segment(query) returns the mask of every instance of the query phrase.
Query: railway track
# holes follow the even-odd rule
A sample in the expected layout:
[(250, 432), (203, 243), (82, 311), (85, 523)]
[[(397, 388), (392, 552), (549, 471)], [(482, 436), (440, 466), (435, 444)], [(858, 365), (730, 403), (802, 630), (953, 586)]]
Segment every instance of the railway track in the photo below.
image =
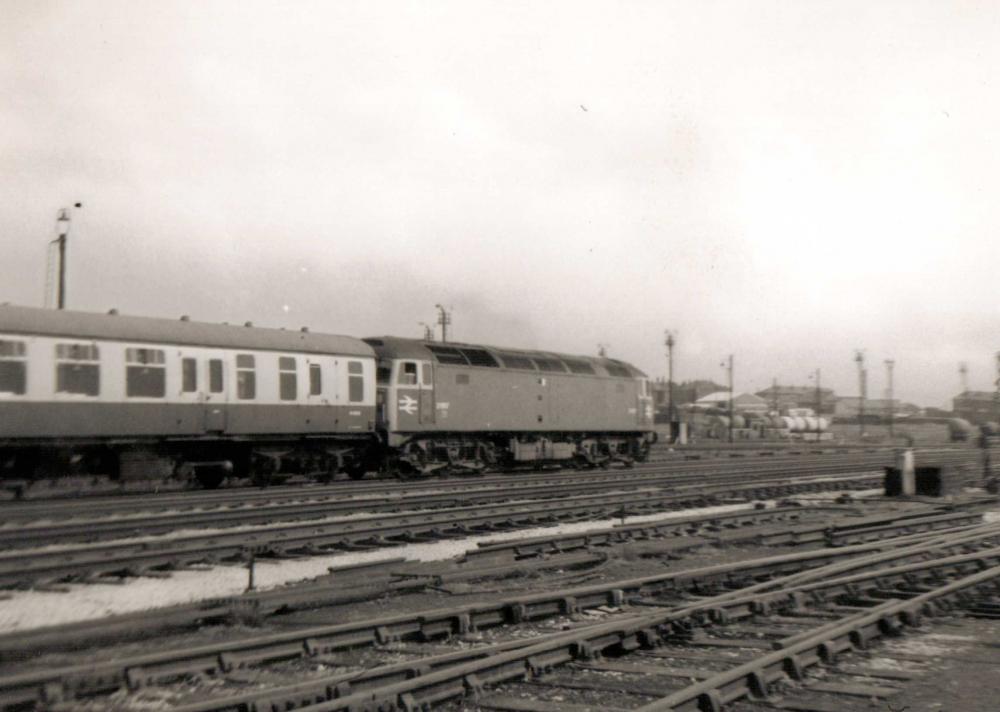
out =
[(679, 492), (696, 487), (746, 483), (779, 477), (806, 477), (839, 476), (877, 470), (873, 466), (868, 470), (847, 463), (832, 465), (812, 465), (803, 467), (763, 468), (735, 473), (676, 473), (654, 469), (597, 475), (565, 476), (556, 480), (548, 479), (500, 483), (492, 486), (473, 484), (449, 492), (413, 493), (397, 496), (339, 498), (328, 494), (302, 500), (302, 495), (271, 502), (261, 498), (255, 505), (174, 512), (170, 510), (115, 518), (62, 518), (57, 521), (11, 522), (0, 528), (0, 548), (29, 547), (76, 541), (91, 541), (161, 534), (181, 529), (220, 528), (317, 519), (340, 515), (429, 509), (501, 502), (512, 499), (525, 500), (561, 497), (571, 493), (575, 496), (603, 492), (636, 491), (642, 489), (655, 489)]
[[(947, 606), (984, 606), (993, 601), (1000, 575), (1000, 525), (981, 525), (956, 531), (912, 534), (901, 528), (897, 539), (783, 555), (494, 599), (480, 603), (232, 639), (73, 666), (49, 665), (45, 668), (0, 676), (0, 704), (4, 709), (73, 706), (75, 701), (129, 689), (134, 694), (194, 675), (241, 681), (254, 670), (277, 665), (283, 672), (279, 681), (266, 686), (242, 683), (197, 690), (170, 707), (191, 712), (218, 710), (291, 710), (428, 709), (471, 694), (490, 710), (526, 688), (543, 700), (547, 690), (557, 689), (563, 701), (588, 690), (632, 696), (640, 709), (715, 709), (746, 694), (764, 695), (785, 677), (807, 682), (808, 669), (821, 660), (828, 665)], [(441, 650), (442, 642), (462, 640), (478, 642)], [(705, 653), (739, 650), (738, 660)], [(692, 660), (698, 660), (699, 676), (687, 675)], [(291, 675), (290, 661), (299, 661), (299, 676)], [(630, 682), (603, 677), (627, 674)], [(497, 642), (482, 645), (488, 631)]]
[[(774, 462), (750, 466), (695, 468), (680, 470), (653, 466), (612, 472), (554, 473), (523, 478), (493, 477), (487, 480), (465, 480), (443, 492), (440, 484), (415, 483), (388, 494), (370, 486), (345, 489), (340, 487), (300, 488), (247, 492), (250, 496), (240, 496), (240, 492), (153, 496), (140, 500), (82, 501), (75, 506), (71, 503), (24, 503), (0, 507), (0, 547), (26, 547), (75, 541), (86, 541), (159, 534), (183, 528), (215, 528), (312, 519), (358, 512), (386, 512), (503, 501), (508, 498), (530, 499), (564, 495), (568, 490), (576, 494), (643, 487), (680, 489), (705, 482), (708, 477), (715, 483), (780, 475), (836, 475), (880, 467), (878, 460), (852, 459), (791, 464)], [(955, 463), (974, 468), (963, 459), (951, 459)]]
[(864, 473), (855, 475), (766, 479), (748, 483), (742, 477), (739, 484), (703, 484), (688, 491), (647, 490), (632, 494), (607, 492), (569, 497), (397, 513), (335, 521), (296, 522), (256, 528), (176, 536), (172, 538), (73, 545), (39, 549), (18, 549), (0, 553), (0, 587), (5, 587), (119, 573), (136, 575), (203, 562), (240, 561), (259, 555), (317, 554), (323, 551), (378, 547), (569, 521), (644, 513), (714, 502), (721, 498), (765, 499), (799, 493), (877, 487), (883, 479), (880, 473)]
[[(342, 496), (366, 496), (385, 493), (389, 483), (393, 490), (411, 492), (432, 490), (453, 486), (457, 483), (478, 483), (484, 486), (516, 486), (519, 481), (556, 482), (569, 477), (595, 477), (607, 472), (603, 470), (549, 470), (541, 472), (527, 471), (460, 477), (439, 476), (421, 480), (374, 479), (361, 481), (347, 480), (328, 485), (306, 484), (282, 485), (260, 488), (245, 486), (208, 490), (149, 492), (123, 491), (112, 495), (71, 492), (64, 496), (0, 502), (1, 521), (25, 521), (47, 517), (105, 516), (142, 511), (237, 506), (263, 501), (285, 501)], [(635, 472), (652, 469), (675, 472), (707, 472), (771, 470), (783, 467), (830, 466), (881, 467), (893, 464), (894, 456), (891, 449), (842, 452), (834, 450), (780, 452), (766, 451), (770, 456), (744, 457), (743, 453), (730, 453), (725, 457), (708, 458), (701, 453), (678, 453), (634, 466)], [(943, 449), (919, 449), (917, 456), (919, 464), (978, 464), (982, 458), (980, 451), (965, 448)], [(609, 472), (621, 473), (633, 470), (616, 469)]]

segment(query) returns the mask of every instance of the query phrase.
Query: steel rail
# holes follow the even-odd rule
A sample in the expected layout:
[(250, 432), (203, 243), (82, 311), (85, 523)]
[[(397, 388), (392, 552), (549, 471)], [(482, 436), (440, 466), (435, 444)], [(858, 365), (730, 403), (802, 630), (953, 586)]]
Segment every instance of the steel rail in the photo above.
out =
[[(294, 608), (300, 605), (327, 605), (350, 593), (331, 588), (320, 580), (313, 583), (246, 594), (237, 597), (200, 602), (137, 614), (126, 614), (98, 620), (46, 627), (25, 632), (0, 636), (0, 659), (6, 652), (21, 650), (39, 651), (58, 643), (62, 645), (77, 644), (113, 636), (133, 635), (142, 632), (149, 634), (167, 628), (193, 625), (197, 621), (217, 619), (237, 614), (261, 615), (280, 608)], [(738, 520), (745, 525), (753, 521), (770, 521), (769, 515), (781, 510), (755, 510), (736, 514), (744, 515)], [(364, 577), (369, 578), (376, 573), (375, 569), (402, 563), (403, 558), (382, 562), (358, 565), (350, 568), (372, 570)], [(684, 531), (694, 531), (699, 522), (697, 518), (685, 518)], [(709, 526), (719, 521), (720, 514), (700, 518), (702, 524)], [(391, 577), (386, 571), (380, 572), (389, 585)], [(564, 562), (562, 558), (550, 559), (546, 556), (545, 561)], [(737, 515), (722, 515), (722, 522)], [(794, 508), (789, 510), (793, 516), (801, 510)], [(555, 550), (544, 553), (565, 556)], [(737, 538), (726, 541), (730, 543), (743, 540)], [(749, 535), (746, 539), (757, 539), (757, 535)], [(345, 573), (339, 569), (330, 575)], [(905, 522), (911, 521), (904, 515)]]
[(17, 550), (0, 554), (0, 587), (28, 582), (57, 580), (73, 575), (90, 575), (127, 571), (139, 572), (157, 567), (174, 566), (205, 560), (220, 560), (258, 553), (313, 552), (321, 547), (380, 546), (473, 533), (498, 527), (513, 528), (577, 519), (613, 515), (617, 512), (661, 511), (664, 507), (707, 502), (719, 496), (770, 497), (800, 492), (870, 486), (882, 481), (880, 476), (865, 475), (859, 477), (827, 478), (817, 481), (788, 480), (755, 483), (736, 487), (711, 488), (689, 494), (647, 492), (621, 495), (602, 494), (548, 501), (534, 500), (524, 503), (482, 506), (387, 515), (381, 517), (324, 522), (297, 523), (242, 531), (191, 535), (162, 540), (83, 545), (61, 549)]
[[(126, 687), (136, 688), (163, 678), (186, 673), (210, 673), (262, 661), (315, 655), (356, 647), (401, 640), (427, 640), (517, 622), (543, 619), (605, 605), (620, 606), (630, 597), (660, 590), (679, 591), (692, 586), (722, 585), (763, 576), (778, 576), (770, 582), (772, 587), (804, 583), (827, 576), (832, 562), (864, 554), (867, 560), (885, 548), (884, 542), (812, 552), (805, 552), (611, 582), (538, 593), (456, 608), (430, 610), (412, 614), (256, 637), (252, 639), (167, 651), (127, 659), (10, 675), (0, 678), (0, 705), (28, 704), (57, 689), (67, 696), (96, 694)], [(682, 609), (720, 618), (720, 610), (732, 611), (738, 606), (756, 610), (766, 600), (770, 606), (787, 597), (781, 590), (758, 593), (749, 588), (712, 597)], [(952, 546), (936, 541), (925, 545), (925, 553), (950, 550)], [(1000, 531), (990, 527), (978, 540), (1000, 539)], [(976, 543), (976, 537), (966, 536), (962, 544)], [(912, 556), (911, 550), (895, 555), (896, 559)], [(854, 569), (864, 564), (853, 561)], [(878, 570), (868, 575), (876, 579)]]
[[(497, 542), (483, 542), (463, 556), (466, 561), (480, 558), (505, 556), (518, 559), (600, 546), (609, 546), (639, 540), (652, 540), (672, 537), (705, 536), (707, 532), (733, 532), (745, 527), (762, 523), (783, 523), (792, 525), (775, 532), (756, 532), (743, 537), (726, 538), (726, 543), (749, 540), (765, 545), (788, 544), (815, 544), (840, 545), (848, 542), (855, 532), (881, 531), (877, 527), (884, 527), (887, 535), (894, 531), (926, 531), (935, 527), (947, 528), (978, 523), (983, 518), (980, 513), (965, 512), (941, 514), (935, 511), (919, 511), (861, 517), (856, 521), (844, 524), (807, 524), (800, 521), (804, 515), (820, 511), (846, 511), (842, 508), (810, 507), (785, 507), (767, 510), (749, 510), (625, 525), (617, 525), (610, 529)], [(875, 540), (880, 537), (872, 536), (865, 540)], [(860, 543), (861, 539), (849, 543)]]
[(816, 629), (812, 635), (766, 655), (711, 677), (637, 709), (636, 712), (720, 712), (724, 705), (748, 695), (766, 697), (771, 683), (786, 677), (801, 679), (804, 668), (823, 662), (833, 662), (838, 654), (848, 649), (865, 647), (872, 638), (897, 631), (901, 625), (916, 625), (921, 615), (932, 603), (987, 584), (995, 585), (1000, 573), (1000, 565), (969, 575), (931, 591), (903, 601), (891, 600), (866, 613)]
[[(10, 522), (52, 517), (107, 516), (112, 514), (217, 507), (243, 506), (256, 502), (271, 503), (281, 501), (328, 501), (343, 497), (372, 496), (385, 497), (387, 481), (351, 482), (328, 485), (281, 486), (261, 489), (243, 488), (163, 494), (124, 495), (99, 499), (85, 497), (72, 500), (37, 500), (0, 503), (0, 519)], [(527, 486), (557, 486), (575, 483), (625, 481), (660, 476), (689, 480), (705, 475), (760, 474), (789, 472), (808, 472), (817, 468), (822, 472), (838, 473), (847, 468), (876, 469), (890, 463), (883, 457), (852, 458), (818, 458), (814, 461), (804, 461), (800, 458), (749, 464), (744, 462), (702, 463), (677, 463), (670, 465), (639, 465), (630, 469), (602, 470), (565, 470), (553, 472), (468, 478), (395, 482), (393, 493), (403, 496), (429, 490), (435, 491), (460, 484), (470, 488), (505, 488), (516, 489)]]
[[(611, 648), (624, 652), (643, 647), (654, 647), (670, 636), (672, 626), (708, 613), (713, 604), (704, 604), (668, 612), (599, 624), (578, 631), (554, 635), (534, 644), (481, 659), (432, 671), (409, 680), (346, 695), (300, 708), (312, 712), (347, 712), (360, 709), (388, 709), (421, 710), (453, 697), (481, 694), (486, 686), (540, 675), (559, 665), (582, 659), (586, 660)], [(966, 577), (916, 598), (886, 606), (841, 626), (823, 629), (823, 641), (806, 640), (766, 657), (769, 665), (776, 660), (782, 676), (787, 666), (793, 671), (825, 656), (834, 655), (850, 647), (852, 635), (863, 636), (865, 627), (885, 620), (884, 628), (896, 630), (899, 622), (913, 623), (932, 602), (951, 597), (971, 588), (995, 585), (1000, 573), (1000, 565)], [(693, 705), (687, 703), (688, 695), (676, 695), (640, 709), (644, 712), (678, 709), (715, 712), (730, 695), (719, 693), (714, 698), (708, 684), (701, 683)], [(753, 673), (760, 668), (740, 666), (738, 682), (743, 690), (766, 689), (767, 679)], [(735, 617), (754, 615), (757, 606), (753, 600), (725, 603)], [(725, 683), (721, 674), (717, 681)], [(678, 700), (683, 707), (674, 706)]]
[[(335, 515), (363, 512), (393, 512), (477, 504), (515, 499), (539, 499), (566, 494), (567, 484), (561, 483), (487, 489), (479, 488), (447, 493), (426, 494), (407, 497), (383, 497), (376, 499), (349, 499), (309, 502), (278, 502), (246, 508), (158, 514), (153, 516), (105, 520), (66, 520), (45, 524), (30, 524), (17, 527), (0, 527), (0, 547), (26, 547), (72, 541), (90, 541), (131, 536), (160, 534), (184, 528), (220, 528), (273, 522), (318, 519)], [(573, 482), (570, 486), (574, 495), (621, 490), (641, 487), (682, 490), (689, 484), (722, 486), (731, 483), (746, 483), (778, 475), (790, 477), (806, 474), (813, 477), (850, 475), (843, 469), (807, 468), (788, 472), (776, 471), (750, 475), (691, 476), (684, 480), (669, 474), (648, 474), (626, 478), (611, 478)]]

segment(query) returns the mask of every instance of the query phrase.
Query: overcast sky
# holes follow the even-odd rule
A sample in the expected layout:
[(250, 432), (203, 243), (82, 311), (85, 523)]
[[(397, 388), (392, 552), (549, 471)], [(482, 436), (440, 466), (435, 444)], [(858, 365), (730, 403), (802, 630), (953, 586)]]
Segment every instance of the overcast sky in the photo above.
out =
[(656, 377), (666, 374), (664, 328), (676, 330), (675, 377), (724, 379), (723, 357), (735, 353), (737, 390), (759, 390), (773, 381), (806, 385), (815, 368), (840, 395), (857, 394), (854, 349), (866, 348), (871, 396), (883, 395), (886, 357), (896, 359), (896, 395), (923, 405), (944, 405), (959, 389), (958, 362), (968, 361), (970, 387), (991, 390), (999, 339), (1000, 133), (1000, 2), (860, 2), (469, 2), (55, 2), (0, 0), (0, 302), (43, 305), (46, 255), (57, 209), (82, 200), (72, 217), (68, 301), (70, 308), (295, 327), (358, 335), (420, 335), (437, 302), (452, 306), (456, 340), (594, 354), (599, 343)]

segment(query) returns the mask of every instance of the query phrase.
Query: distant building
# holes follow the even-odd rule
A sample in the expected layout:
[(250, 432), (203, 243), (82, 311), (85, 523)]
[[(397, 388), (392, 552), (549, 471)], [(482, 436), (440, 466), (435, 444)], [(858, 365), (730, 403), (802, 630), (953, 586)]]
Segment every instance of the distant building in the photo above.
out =
[[(708, 380), (698, 380), (679, 383), (674, 381), (673, 388), (673, 401), (675, 409), (680, 405), (691, 403), (704, 396), (725, 389), (725, 387)], [(659, 410), (665, 410), (669, 399), (668, 394), (668, 385), (666, 379), (658, 378), (652, 384), (652, 390), (654, 401), (654, 406)]]
[[(817, 388), (808, 386), (788, 386), (776, 385), (757, 392), (756, 395), (764, 399), (769, 404), (769, 409), (784, 413), (789, 409), (804, 408), (817, 409)], [(819, 388), (819, 414), (833, 414), (836, 400), (833, 389)]]
[(982, 424), (987, 422), (1000, 420), (995, 393), (983, 391), (966, 391), (953, 398), (953, 412), (956, 417), (962, 418), (974, 424)]
[[(767, 413), (769, 408), (767, 401), (753, 393), (738, 393), (733, 396), (733, 411), (740, 413)], [(728, 391), (718, 391), (698, 399), (693, 405), (695, 409), (704, 410), (713, 409), (728, 410), (730, 395)]]
[[(906, 403), (896, 399), (865, 399), (864, 404), (864, 412), (866, 419), (886, 419), (891, 415), (895, 418), (917, 415), (920, 411), (919, 407), (911, 403)], [(857, 417), (860, 413), (861, 400), (859, 396), (847, 396), (837, 398), (834, 406), (833, 415), (846, 418)]]

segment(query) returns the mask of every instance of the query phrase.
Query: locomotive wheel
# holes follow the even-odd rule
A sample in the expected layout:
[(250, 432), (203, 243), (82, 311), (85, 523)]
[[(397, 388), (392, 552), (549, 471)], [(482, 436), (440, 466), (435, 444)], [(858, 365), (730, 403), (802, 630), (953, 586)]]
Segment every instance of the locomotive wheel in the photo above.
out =
[(201, 467), (196, 469), (196, 478), (201, 485), (206, 489), (217, 489), (225, 479), (226, 473), (224, 469), (220, 467)]
[(363, 463), (353, 464), (347, 466), (346, 471), (349, 477), (353, 480), (361, 480), (366, 475), (367, 469)]

